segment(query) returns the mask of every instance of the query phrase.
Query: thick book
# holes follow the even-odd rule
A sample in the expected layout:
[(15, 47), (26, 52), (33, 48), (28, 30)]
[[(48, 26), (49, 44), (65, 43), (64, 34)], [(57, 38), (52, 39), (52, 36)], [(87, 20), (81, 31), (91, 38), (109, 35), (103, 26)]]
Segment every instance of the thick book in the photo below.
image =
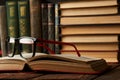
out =
[[(41, 6), (41, 10), (42, 20), (41, 18), (42, 22), (42, 39), (47, 40), (48, 40), (48, 4), (46, 3), (42, 3)], [(48, 53), (46, 49), (43, 48), (42, 51), (44, 53)], [(48, 46), (47, 43), (46, 46)]]
[(94, 7), (86, 8), (82, 8), (68, 9), (61, 9), (61, 16), (80, 16), (93, 15), (104, 15), (113, 14), (117, 14), (118, 12), (118, 7), (116, 6), (108, 6), (106, 7)]
[(118, 35), (73, 35), (71, 36), (62, 36), (61, 41), (65, 42), (76, 43), (112, 43), (119, 42), (119, 38)]
[[(42, 25), (41, 16), (42, 18), (41, 13), (41, 1), (39, 0), (29, 0), (29, 4), (30, 8), (29, 6), (30, 12), (30, 26), (31, 30), (30, 33), (31, 31), (31, 36), (37, 38), (41, 38), (42, 36), (42, 30), (41, 32), (42, 28)], [(39, 47), (38, 46), (36, 51), (38, 52), (41, 52), (41, 48)]]
[(38, 38), (41, 38), (41, 33), (42, 35), (41, 28), (42, 28), (41, 23), (41, 1), (39, 0), (29, 0), (29, 4), (30, 8), (29, 6), (30, 12), (30, 20), (31, 32), (31, 36), (36, 38), (40, 37)]
[[(79, 56), (81, 57), (70, 55), (62, 55), (56, 54), (52, 55), (41, 53), (40, 53), (34, 57), (26, 59), (22, 58), (18, 55), (17, 55), (13, 57), (4, 57), (0, 58), (0, 71), (24, 71), (25, 69), (25, 68), (29, 70), (36, 71), (42, 71), (59, 72), (75, 73), (92, 74), (97, 74), (102, 72), (108, 69), (109, 67), (105, 60), (104, 59), (96, 58), (91, 58), (85, 57)], [(29, 57), (29, 54), (23, 54), (28, 57)]]
[(18, 19), (18, 14), (17, 5), (17, 1), (15, 0), (7, 0), (6, 2), (6, 6), (7, 20), (7, 30), (8, 36), (13, 37), (19, 37), (19, 31), (18, 28), (19, 30)]
[[(119, 50), (119, 42), (115, 42), (117, 43), (74, 43), (74, 44), (77, 48), (79, 50), (90, 50), (88, 51), (92, 50), (91, 51), (95, 50), (102, 51), (115, 50)], [(74, 48), (70, 46), (66, 45), (62, 45), (62, 50), (74, 50)]]
[[(55, 8), (53, 3), (48, 3), (48, 40), (52, 40), (55, 41)], [(55, 51), (55, 45), (53, 44), (48, 44), (48, 46), (51, 50)]]
[(89, 24), (119, 24), (120, 22), (120, 16), (118, 15), (108, 15), (106, 16), (91, 16), (77, 17), (61, 17), (60, 20), (60, 24), (63, 25), (76, 25)]
[(60, 9), (64, 9), (73, 8), (82, 8), (91, 7), (95, 7), (108, 6), (118, 5), (117, 0), (85, 0), (73, 1), (75, 0), (72, 1), (60, 2)]
[[(59, 4), (55, 4), (55, 41), (60, 41), (60, 35), (59, 37), (60, 31), (59, 22), (60, 24), (59, 19)], [(55, 44), (55, 53), (59, 54), (60, 50), (60, 46), (57, 44)]]
[(120, 25), (116, 24), (111, 25), (107, 24), (109, 25), (78, 25), (74, 26), (76, 25), (72, 26), (74, 25), (65, 26), (61, 26), (61, 35), (70, 35), (83, 34), (120, 34), (120, 26), (119, 28)]
[[(100, 58), (104, 59), (107, 63), (115, 63), (113, 64), (119, 63), (119, 55), (118, 57), (119, 53), (118, 50), (106, 50), (108, 51), (104, 50), (100, 51), (101, 50), (91, 50), (93, 51), (89, 50), (79, 50), (82, 57), (83, 56), (93, 58)], [(73, 50), (61, 50), (61, 54), (68, 55), (72, 55), (70, 54), (75, 55), (75, 51)]]
[(7, 27), (6, 16), (6, 10), (5, 5), (0, 5), (0, 44), (1, 48), (1, 52), (0, 56), (2, 53), (2, 56), (6, 56), (7, 55), (6, 52), (6, 43), (7, 45), (6, 41), (7, 33), (7, 29), (6, 25)]
[(30, 20), (29, 7), (29, 1), (27, 0), (21, 0), (19, 1), (18, 2), (18, 12), (19, 24), (19, 28), (20, 36), (30, 36)]
[[(30, 18), (29, 5), (29, 1), (27, 0), (20, 0), (16, 3), (18, 3), (17, 7), (18, 5), (18, 11), (19, 25), (19, 31), (20, 37), (23, 36), (31, 36), (31, 34), (30, 29), (31, 31), (30, 26)], [(30, 52), (30, 48), (32, 48), (28, 45), (23, 45), (22, 48), (22, 50), (26, 52)]]

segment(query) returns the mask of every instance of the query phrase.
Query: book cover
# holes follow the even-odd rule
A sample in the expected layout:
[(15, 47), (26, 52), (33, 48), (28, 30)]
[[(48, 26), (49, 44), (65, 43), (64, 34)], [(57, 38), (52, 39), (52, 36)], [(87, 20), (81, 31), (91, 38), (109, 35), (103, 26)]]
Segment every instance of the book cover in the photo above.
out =
[[(42, 18), (42, 39), (47, 40), (48, 40), (48, 4), (47, 3), (43, 3), (41, 4), (41, 8), (42, 12), (41, 10)], [(48, 53), (46, 49), (43, 48), (42, 51), (44, 53)], [(47, 44), (44, 45), (49, 46)]]
[(119, 24), (120, 22), (120, 16), (118, 15), (107, 15), (105, 16), (91, 16), (77, 17), (61, 17), (60, 20), (60, 24), (63, 25), (76, 25), (89, 24)]
[[(79, 51), (81, 55), (82, 56), (94, 58), (100, 58), (104, 59), (107, 63), (119, 63), (119, 62), (118, 53), (119, 55), (118, 50), (110, 50), (106, 51), (102, 50), (104, 51), (96, 50), (91, 50), (93, 51), (87, 50), (79, 50)], [(72, 53), (72, 55), (76, 55), (74, 50), (61, 50), (61, 54), (67, 55), (71, 55)]]
[(42, 18), (41, 13), (41, 1), (39, 0), (29, 0), (30, 6), (29, 4), (30, 8), (30, 22), (31, 26), (30, 24), (31, 28), (31, 36), (37, 38), (41, 38), (41, 33), (42, 35), (41, 28), (42, 28), (41, 23), (42, 23), (41, 20), (41, 16)]
[(118, 24), (114, 24), (113, 25), (111, 24), (112, 25), (108, 24), (104, 25), (106, 24), (102, 25), (96, 25), (92, 24), (94, 25), (74, 25), (64, 26), (60, 26), (61, 28), (61, 35), (76, 35), (81, 34), (79, 35), (86, 34), (120, 34), (120, 25)]
[(62, 36), (62, 40), (63, 42), (76, 43), (112, 43), (119, 42), (119, 38), (118, 35), (106, 35), (102, 34), (104, 35), (76, 35), (66, 36)]
[(1, 56), (6, 56), (7, 55), (6, 48), (6, 44), (7, 30), (7, 25), (6, 14), (6, 10), (5, 5), (0, 5), (0, 45), (1, 49), (0, 47), (1, 51), (1, 55), (0, 53)]
[(6, 1), (6, 9), (7, 13), (6, 11), (7, 15), (7, 30), (8, 36), (13, 37), (19, 37), (19, 32), (18, 28), (19, 30), (18, 19), (18, 14), (17, 5), (17, 1), (15, 0), (10, 0)]
[(94, 7), (108, 6), (111, 6), (118, 5), (117, 0), (90, 0), (92, 1), (84, 0), (80, 0), (76, 1), (72, 0), (71, 1), (67, 1), (63, 2), (60, 3), (60, 9), (64, 9), (73, 8), (81, 8)]
[(59, 16), (84, 16), (97, 15), (107, 15), (114, 14), (118, 14), (118, 6), (116, 5), (117, 6), (112, 6), (98, 7), (94, 7), (84, 8), (80, 8), (66, 9), (61, 9), (61, 15)]
[[(22, 0), (18, 1), (18, 10), (19, 24), (19, 32), (20, 36), (31, 36), (31, 34), (30, 29), (31, 31), (30, 26), (30, 18), (29, 5), (29, 0)], [(26, 52), (30, 52), (31, 50), (31, 46), (27, 45), (23, 45), (22, 48), (22, 50)]]
[[(48, 40), (52, 40), (55, 41), (55, 10), (54, 12), (55, 9), (54, 4), (50, 3), (48, 3)], [(48, 46), (51, 50), (55, 51), (55, 45), (53, 44), (48, 44)]]
[[(60, 24), (59, 19), (59, 4), (55, 4), (55, 41), (60, 41), (60, 29), (59, 22)], [(59, 54), (60, 52), (60, 45), (56, 44), (55, 45), (55, 53)]]
[(30, 36), (30, 16), (29, 12), (30, 14), (29, 9), (29, 1), (27, 0), (21, 0), (19, 1), (18, 2), (18, 9), (19, 23), (19, 28), (20, 36)]
[[(83, 51), (87, 50), (92, 51), (96, 50), (97, 51), (106, 51), (113, 50), (111, 51), (115, 50), (119, 50), (119, 42), (111, 43), (104, 43), (98, 42), (100, 43), (74, 43), (75, 47), (76, 46), (78, 50), (83, 50)], [(62, 48), (62, 50), (74, 50), (74, 48), (70, 46), (66, 45), (63, 45)]]
[[(37, 38), (42, 38), (42, 22), (41, 18), (42, 20), (41, 11), (41, 1), (39, 0), (29, 0), (30, 5), (29, 3), (30, 9), (29, 7), (30, 11), (30, 24), (31, 32), (31, 36)], [(39, 52), (41, 52), (41, 48), (39, 47), (37, 47), (36, 51)]]

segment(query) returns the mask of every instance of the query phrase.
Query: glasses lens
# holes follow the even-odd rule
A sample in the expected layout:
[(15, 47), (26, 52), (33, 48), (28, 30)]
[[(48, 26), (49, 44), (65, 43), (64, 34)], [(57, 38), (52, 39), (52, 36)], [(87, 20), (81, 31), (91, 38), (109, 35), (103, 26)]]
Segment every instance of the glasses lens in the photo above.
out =
[(20, 49), (21, 53), (24, 58), (32, 57), (33, 56), (33, 52), (34, 48), (33, 50), (34, 46), (34, 39), (30, 38), (29, 38), (25, 37), (27, 38), (22, 38), (19, 40), (20, 44)]
[(7, 53), (10, 57), (13, 53), (15, 44), (15, 38), (10, 38), (7, 43)]

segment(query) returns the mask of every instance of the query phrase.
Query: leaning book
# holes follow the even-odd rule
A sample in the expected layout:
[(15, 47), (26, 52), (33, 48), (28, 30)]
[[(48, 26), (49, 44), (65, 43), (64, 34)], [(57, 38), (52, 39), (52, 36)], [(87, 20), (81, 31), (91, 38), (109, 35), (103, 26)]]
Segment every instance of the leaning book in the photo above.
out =
[(105, 71), (110, 68), (109, 67), (107, 63), (106, 63), (104, 59), (96, 58), (92, 58), (82, 57), (81, 55), (81, 57), (70, 55), (66, 55), (54, 54), (52, 55), (40, 53), (35, 56), (36, 57), (29, 58), (29, 54), (25, 54), (26, 57), (28, 57), (27, 59), (23, 58), (18, 55), (16, 55), (13, 57), (4, 57), (0, 58), (0, 71), (25, 71), (23, 70), (27, 69), (31, 71), (45, 71), (56, 72), (73, 73), (91, 74), (97, 74)]

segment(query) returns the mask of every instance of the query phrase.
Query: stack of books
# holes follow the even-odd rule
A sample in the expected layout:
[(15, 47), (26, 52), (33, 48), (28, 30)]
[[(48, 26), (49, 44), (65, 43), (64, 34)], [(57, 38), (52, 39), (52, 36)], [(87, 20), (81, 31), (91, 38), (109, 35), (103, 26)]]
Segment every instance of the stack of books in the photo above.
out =
[[(82, 56), (86, 56), (93, 57), (102, 58), (106, 60), (108, 62), (118, 62), (119, 55), (118, 57), (119, 49), (119, 43), (120, 25), (120, 16), (118, 13), (118, 5), (119, 5), (117, 0), (78, 0), (80, 1), (76, 1), (62, 2), (60, 4), (60, 12), (61, 10), (60, 18), (61, 36), (61, 41), (65, 42), (69, 42), (75, 44), (79, 50)], [(61, 53), (64, 54), (69, 54), (74, 52), (74, 49), (69, 46), (65, 45), (62, 47)]]

